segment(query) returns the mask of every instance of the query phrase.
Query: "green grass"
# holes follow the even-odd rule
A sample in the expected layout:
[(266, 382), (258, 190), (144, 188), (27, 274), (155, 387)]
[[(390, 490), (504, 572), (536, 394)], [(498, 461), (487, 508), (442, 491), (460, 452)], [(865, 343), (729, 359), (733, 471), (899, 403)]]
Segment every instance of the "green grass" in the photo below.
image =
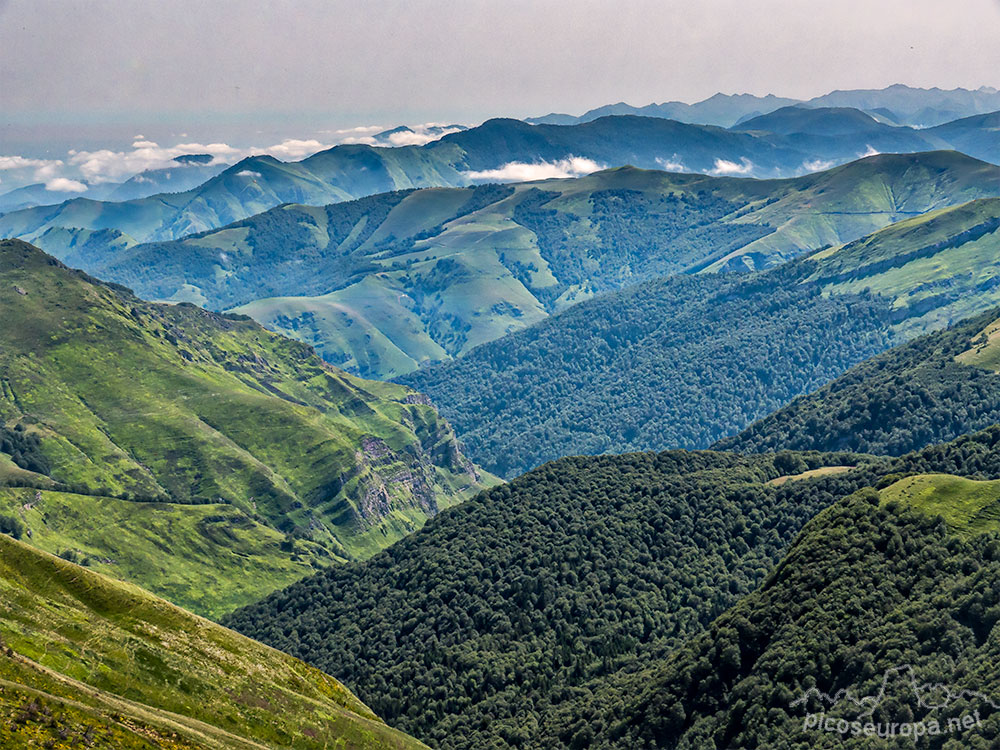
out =
[(992, 321), (974, 340), (970, 348), (955, 356), (955, 361), (964, 364), (986, 370), (995, 373), (1000, 372), (1000, 319)]
[(941, 516), (953, 531), (965, 537), (1000, 531), (1000, 480), (978, 481), (945, 474), (931, 474), (905, 477), (881, 491), (881, 502), (886, 503), (895, 502), (904, 504), (928, 516)]
[[(277, 586), (310, 570), (309, 563), (368, 556), (414, 530), (439, 510), (460, 502), (495, 480), (481, 474), (461, 456), (451, 429), (428, 404), (406, 387), (357, 379), (328, 367), (305, 346), (265, 331), (248, 319), (223, 318), (191, 306), (171, 307), (146, 303), (68, 270), (24, 243), (0, 242), (0, 316), (0, 420), (9, 427), (19, 425), (40, 438), (42, 451), (53, 468), (48, 482), (75, 495), (60, 495), (59, 504), (76, 507), (82, 520), (72, 535), (96, 557), (116, 558), (110, 538), (86, 533), (106, 522), (104, 507), (81, 496), (157, 502), (144, 506), (108, 502), (107, 514), (168, 531), (172, 519), (189, 511), (192, 519), (178, 527), (176, 555), (192, 553), (200, 572), (180, 570), (174, 579), (140, 563), (131, 568), (134, 581), (210, 614), (235, 602), (225, 592), (234, 581), (247, 580), (239, 599), (260, 592), (259, 584)], [(198, 541), (194, 518), (224, 515), (223, 525), (243, 538), (244, 552), (262, 564), (257, 574), (247, 577), (241, 561), (193, 553)], [(295, 534), (304, 559), (280, 561), (272, 552), (276, 538)], [(216, 586), (201, 586), (214, 569), (225, 574)], [(212, 548), (223, 555), (225, 543)], [(5, 461), (0, 471), (13, 472)]]
[(131, 585), (115, 581), (0, 535), (0, 637), (9, 651), (0, 651), (0, 716), (5, 717), (6, 747), (40, 747), (61, 728), (74, 737), (82, 737), (89, 730), (102, 747), (148, 747), (139, 737), (166, 748), (355, 748), (363, 750), (418, 748), (423, 745), (386, 726), (336, 680), (299, 661), (186, 612)]
[(18, 516), (32, 535), (24, 540), (56, 556), (69, 552), (92, 569), (125, 581), (141, 581), (145, 588), (185, 608), (215, 619), (312, 573), (318, 567), (341, 561), (315, 542), (296, 540), (293, 554), (281, 547), (286, 537), (276, 529), (255, 520), (230, 504), (192, 505), (137, 502), (28, 488), (0, 488), (0, 512)]
[(819, 282), (829, 294), (854, 293), (867, 289), (891, 298), (900, 319), (894, 328), (907, 337), (944, 327), (1000, 303), (1000, 260), (1000, 198), (979, 200), (902, 221), (862, 239), (816, 256), (819, 266), (809, 281)]

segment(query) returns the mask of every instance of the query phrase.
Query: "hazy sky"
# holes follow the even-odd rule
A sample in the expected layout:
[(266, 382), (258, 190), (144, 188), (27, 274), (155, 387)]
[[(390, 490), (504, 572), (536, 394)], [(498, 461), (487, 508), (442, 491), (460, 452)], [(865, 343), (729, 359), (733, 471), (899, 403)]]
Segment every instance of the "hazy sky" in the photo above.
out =
[[(184, 151), (210, 151), (222, 159), (260, 150), (293, 159), (342, 140), (341, 128), (436, 122), (474, 124), (493, 116), (523, 117), (557, 111), (579, 114), (592, 107), (623, 100), (638, 105), (671, 100), (697, 101), (714, 93), (773, 93), (805, 99), (838, 88), (879, 88), (897, 82), (926, 87), (1000, 87), (1000, 0), (238, 0), (0, 0), (0, 188), (63, 177), (93, 181), (110, 180), (162, 163)], [(63, 180), (63, 190), (83, 189), (82, 183)]]
[(637, 105), (674, 99), (695, 100), (719, 91), (811, 97), (834, 88), (880, 87), (896, 82), (925, 86), (1000, 86), (1000, 0), (463, 0), (169, 0), (0, 0), (0, 109), (6, 119), (34, 119), (46, 113), (76, 113), (88, 122), (113, 117), (232, 115), (244, 113), (322, 115), (336, 125), (437, 120), (474, 122), (499, 113), (525, 117), (554, 110), (576, 112), (621, 99)]

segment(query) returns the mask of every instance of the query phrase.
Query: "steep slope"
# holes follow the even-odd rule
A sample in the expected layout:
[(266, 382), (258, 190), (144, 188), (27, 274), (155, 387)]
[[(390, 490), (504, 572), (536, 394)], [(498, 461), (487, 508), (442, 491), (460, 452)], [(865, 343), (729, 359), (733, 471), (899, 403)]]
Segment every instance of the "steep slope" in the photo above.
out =
[(0, 742), (5, 747), (36, 747), (169, 748), (173, 749), (326, 748), (332, 745), (359, 750), (421, 748), (425, 746), (388, 727), (336, 680), (294, 659), (188, 613), (133, 586), (123, 584), (40, 552), (0, 534), (0, 727)]
[(717, 442), (715, 449), (758, 452), (783, 449), (845, 450), (898, 455), (1000, 422), (1000, 378), (997, 373), (1000, 354), (998, 310), (965, 321), (948, 330), (928, 334), (862, 363), (813, 394), (800, 397), (787, 406), (757, 422), (734, 437)]
[(835, 294), (866, 289), (892, 300), (899, 330), (909, 334), (945, 326), (1000, 303), (998, 250), (1000, 246), (1000, 198), (992, 198), (943, 209), (897, 223), (869, 236), (810, 256), (817, 266), (806, 282), (821, 285), (827, 293)]
[[(233, 615), (232, 625), (336, 672), (377, 710), (442, 750), (485, 747), (545, 750), (588, 747), (657, 748), (809, 747), (771, 742), (710, 741), (692, 733), (687, 744), (647, 741), (679, 711), (655, 696), (670, 690), (686, 690), (681, 719), (700, 711), (699, 694), (736, 727), (749, 707), (748, 727), (763, 723), (753, 690), (728, 703), (717, 685), (731, 676), (734, 656), (727, 640), (714, 649), (719, 628), (706, 629), (706, 616), (729, 609), (738, 593), (764, 586), (758, 598), (776, 586), (789, 564), (768, 576), (773, 564), (814, 514), (865, 488), (890, 487), (903, 475), (958, 475), (950, 478), (911, 479), (893, 488), (934, 514), (944, 507), (962, 535), (997, 526), (997, 482), (1000, 472), (1000, 427), (896, 460), (835, 454), (784, 453), (741, 458), (728, 454), (673, 452), (555, 461), (438, 517), (417, 534), (364, 564), (328, 570)], [(825, 582), (854, 586), (853, 599), (829, 589), (837, 622), (819, 627), (805, 622), (800, 633), (815, 640), (869, 624), (861, 605), (842, 613), (842, 602), (867, 603), (882, 594), (878, 570), (864, 568), (886, 550), (903, 551), (911, 582), (926, 574), (925, 593), (942, 583), (957, 597), (941, 596), (967, 629), (922, 632), (933, 624), (918, 616), (921, 639), (956, 632), (963, 647), (972, 631), (981, 643), (998, 614), (992, 568), (971, 579), (961, 563), (928, 570), (916, 553), (918, 529), (897, 539), (891, 514), (868, 539), (868, 524), (833, 523), (818, 548), (845, 555), (837, 564), (802, 567), (811, 578), (801, 598), (792, 585), (774, 590), (775, 609), (753, 618), (763, 641), (788, 624), (788, 614), (811, 599), (821, 606)], [(824, 661), (822, 645), (800, 653), (785, 639), (762, 668), (792, 660), (796, 679), (822, 679), (843, 668), (841, 660)], [(873, 617), (892, 612), (900, 597), (895, 593), (875, 606)], [(870, 642), (890, 655), (897, 642), (886, 633)], [(659, 672), (682, 660), (684, 665), (669, 682)], [(735, 618), (723, 613), (720, 626), (727, 639)], [(996, 562), (996, 541), (984, 546)], [(785, 684), (788, 670), (779, 673), (774, 685)], [(944, 549), (955, 551), (958, 539), (945, 541)], [(968, 500), (952, 505), (956, 492)]]
[(589, 459), (561, 459), (444, 513), (415, 534), (366, 563), (331, 569), (232, 615), (227, 624), (337, 674), (389, 722), (443, 750), (463, 748), (562, 748), (568, 745), (549, 736), (547, 724), (559, 706), (591, 683), (660, 656), (702, 629), (741, 594), (757, 587), (791, 536), (818, 510), (857, 484), (839, 474), (801, 491), (801, 483), (767, 484), (776, 477), (812, 467), (856, 461), (857, 457), (808, 455), (740, 457), (725, 454), (670, 452)]
[[(191, 306), (157, 306), (67, 268), (24, 242), (0, 242), (0, 317), (0, 425), (8, 439), (0, 442), (0, 481), (37, 487), (38, 498), (24, 491), (0, 492), (1, 503), (15, 508), (38, 533), (39, 545), (62, 545), (96, 559), (109, 572), (133, 575), (136, 581), (207, 613), (246, 601), (300, 576), (306, 563), (367, 556), (422, 524), (428, 516), (475, 493), (484, 481), (458, 451), (451, 430), (421, 396), (398, 386), (355, 379), (327, 366), (305, 346), (268, 333), (248, 319), (218, 316)], [(81, 496), (119, 499), (106, 507), (118, 520), (121, 535), (112, 534), (89, 509), (102, 504)], [(147, 566), (149, 537), (167, 536), (157, 547), (173, 561)], [(204, 582), (221, 573), (231, 577), (226, 584)], [(267, 564), (253, 565), (254, 554)]]
[(460, 355), (477, 345), (522, 328), (591, 295), (659, 276), (711, 268), (740, 269), (764, 267), (809, 250), (850, 241), (899, 219), (982, 196), (1000, 194), (1000, 169), (954, 153), (937, 152), (908, 156), (877, 156), (823, 173), (790, 180), (765, 181), (675, 174), (622, 167), (575, 179), (461, 189), (433, 189), (381, 195), (321, 208), (287, 205), (217, 231), (174, 242), (132, 247), (120, 237), (107, 256), (95, 239), (66, 248), (74, 262), (104, 278), (126, 284), (148, 298), (192, 301), (218, 310), (235, 306), (270, 328), (313, 345), (326, 360), (366, 376), (391, 378), (425, 363)]
[[(1000, 619), (1000, 595), (995, 584), (1000, 568), (997, 482), (975, 482), (943, 474), (905, 479), (878, 492), (869, 489), (837, 504), (812, 521), (761, 589), (718, 619), (708, 632), (672, 655), (662, 666), (631, 680), (634, 697), (623, 691), (625, 709), (612, 716), (595, 700), (606, 730), (592, 745), (603, 748), (849, 747), (853, 748), (914, 746), (930, 748), (992, 747), (1000, 731), (1000, 658), (996, 627)], [(983, 513), (988, 518), (969, 524), (964, 511)]]

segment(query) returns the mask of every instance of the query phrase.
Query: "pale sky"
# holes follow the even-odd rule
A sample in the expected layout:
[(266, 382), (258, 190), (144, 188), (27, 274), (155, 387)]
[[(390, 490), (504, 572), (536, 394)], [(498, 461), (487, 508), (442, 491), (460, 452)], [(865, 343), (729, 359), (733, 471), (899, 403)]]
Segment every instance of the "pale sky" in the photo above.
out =
[(806, 98), (837, 88), (876, 88), (899, 82), (917, 86), (1000, 86), (1000, 0), (247, 0), (0, 0), (0, 155), (61, 147), (91, 148), (112, 137), (123, 143), (139, 133), (162, 142), (185, 138), (264, 144), (284, 138), (316, 137), (322, 129), (429, 122), (477, 123), (491, 116), (523, 117), (557, 111), (578, 114), (592, 107), (623, 100), (636, 105), (673, 100), (695, 101), (719, 92), (769, 93)]

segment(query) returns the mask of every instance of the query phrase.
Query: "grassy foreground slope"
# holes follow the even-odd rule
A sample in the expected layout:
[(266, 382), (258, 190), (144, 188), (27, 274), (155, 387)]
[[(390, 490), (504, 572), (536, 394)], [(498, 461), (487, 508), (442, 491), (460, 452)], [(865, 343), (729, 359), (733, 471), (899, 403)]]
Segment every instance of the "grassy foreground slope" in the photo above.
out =
[(237, 308), (270, 328), (313, 345), (328, 361), (369, 377), (389, 377), (413, 370), (423, 363), (462, 355), (479, 344), (523, 328), (592, 295), (665, 275), (712, 269), (744, 270), (769, 266), (806, 252), (854, 240), (894, 221), (980, 197), (1000, 194), (1000, 168), (951, 152), (934, 152), (912, 155), (879, 155), (820, 173), (789, 180), (753, 180), (619, 168), (579, 178), (467, 189), (432, 189), (385, 194), (322, 208), (298, 205), (283, 206), (216, 231), (173, 242), (130, 246), (119, 237), (104, 250), (91, 238), (72, 247), (72, 261), (98, 276), (128, 285), (147, 298), (191, 301), (215, 309)]
[(202, 619), (134, 587), (73, 565), (0, 534), (0, 746), (14, 748), (190, 748), (230, 750), (339, 747), (360, 750), (401, 750), (425, 746), (388, 727), (336, 680), (286, 655)]
[[(106, 562), (108, 572), (137, 571), (135, 581), (205, 612), (223, 604), (219, 592), (244, 602), (301, 574), (305, 563), (365, 557), (415, 529), (436, 512), (477, 492), (484, 480), (458, 450), (451, 430), (420, 395), (399, 386), (360, 380), (329, 367), (303, 345), (266, 332), (250, 320), (216, 315), (191, 306), (156, 306), (69, 269), (25, 242), (0, 242), (0, 309), (4, 322), (0, 337), (0, 479), (9, 485), (31, 485), (39, 491), (0, 491), (0, 502), (16, 512), (32, 533), (37, 525), (39, 544), (60, 545)], [(149, 567), (148, 539), (162, 535), (160, 551), (173, 557), (168, 565)], [(106, 534), (103, 504), (83, 497), (114, 498), (105, 511), (119, 520), (122, 536)], [(228, 570), (228, 584), (199, 591), (204, 577)]]

